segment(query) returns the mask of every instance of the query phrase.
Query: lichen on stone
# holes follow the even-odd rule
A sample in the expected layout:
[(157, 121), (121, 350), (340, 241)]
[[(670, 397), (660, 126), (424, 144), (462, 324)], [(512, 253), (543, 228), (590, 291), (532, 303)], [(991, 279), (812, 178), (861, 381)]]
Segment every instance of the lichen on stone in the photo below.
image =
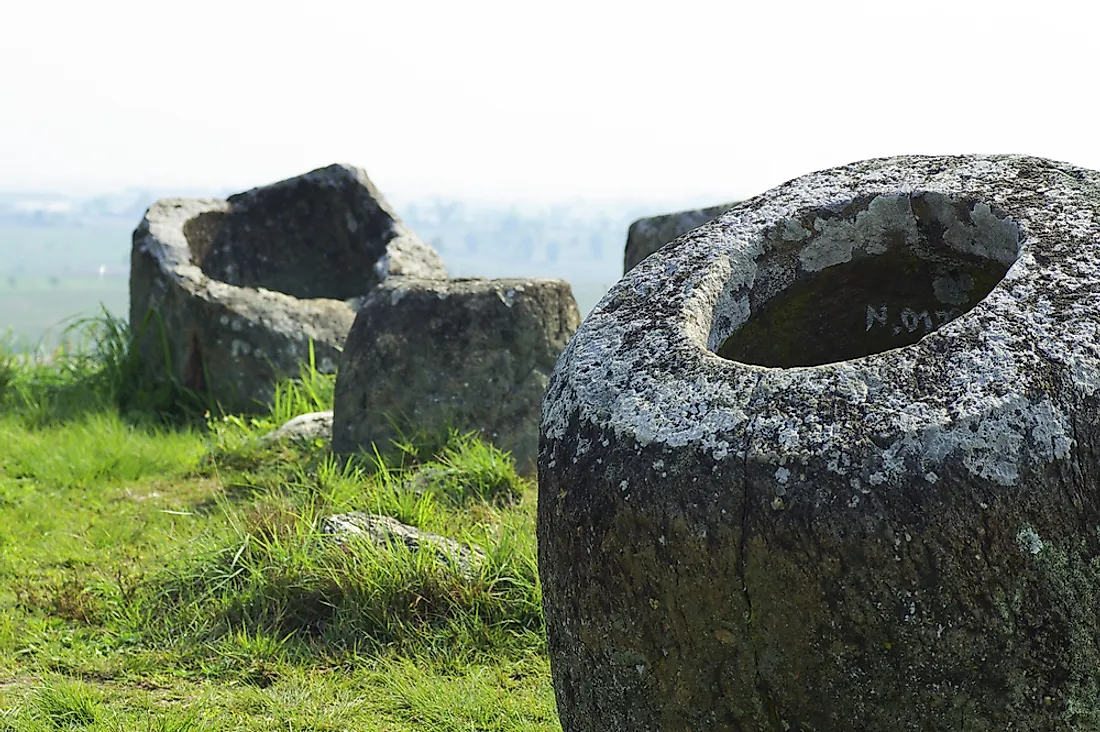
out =
[(1100, 173), (1023, 156), (906, 157), (866, 161), (803, 176), (732, 208), (641, 261), (603, 298), (562, 353), (543, 400), (540, 449), (539, 560), (559, 710), (565, 732), (611, 729), (836, 730), (1010, 729), (1093, 729), (1100, 718), (1100, 624), (1091, 608), (1100, 586), (1100, 374)]

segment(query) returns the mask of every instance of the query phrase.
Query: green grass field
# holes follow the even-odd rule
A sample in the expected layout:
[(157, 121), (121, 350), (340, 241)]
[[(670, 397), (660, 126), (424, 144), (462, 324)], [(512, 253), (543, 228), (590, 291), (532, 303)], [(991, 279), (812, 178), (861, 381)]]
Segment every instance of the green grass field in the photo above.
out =
[[(257, 439), (293, 414), (331, 407), (333, 379), (305, 369), (301, 379), (285, 383), (270, 414), (248, 418), (202, 411), (201, 402), (162, 375), (148, 373), (130, 354), (125, 325), (109, 317), (82, 325), (85, 352), (57, 353), (50, 364), (31, 363), (10, 349), (0, 349), (0, 607), (0, 731), (89, 730), (409, 730), (558, 730), (546, 655), (534, 527), (535, 485), (516, 476), (508, 457), (468, 436), (414, 437), (382, 451), (337, 460), (324, 442), (266, 445)], [(470, 572), (429, 552), (357, 541), (333, 542), (318, 531), (321, 517), (350, 509), (382, 514), (479, 547), (487, 557)]]

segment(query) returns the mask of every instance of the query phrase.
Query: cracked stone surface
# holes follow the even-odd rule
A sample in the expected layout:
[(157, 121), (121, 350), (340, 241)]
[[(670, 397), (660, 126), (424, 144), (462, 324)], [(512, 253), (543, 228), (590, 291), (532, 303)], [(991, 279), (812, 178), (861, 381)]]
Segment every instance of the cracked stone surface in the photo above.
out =
[(629, 226), (624, 255), (624, 273), (629, 271), (645, 258), (666, 244), (686, 233), (708, 222), (733, 207), (736, 203), (726, 203), (700, 209), (683, 211), (639, 219)]
[(308, 362), (311, 340), (319, 370), (331, 374), (354, 318), (356, 304), (378, 283), (397, 276), (447, 277), (442, 260), (432, 248), (418, 239), (399, 219), (362, 170), (348, 165), (335, 165), (222, 199), (165, 198), (152, 204), (133, 236), (130, 281), (130, 322), (144, 359), (162, 368), (167, 354), (174, 376), (191, 389), (212, 394), (228, 411), (254, 412), (270, 402), (274, 383), (287, 376), (298, 376), (300, 363)]
[(1025, 156), (887, 157), (813, 173), (750, 199), (650, 256), (627, 274), (589, 315), (560, 357), (543, 403), (539, 460), (539, 561), (555, 688), (564, 732), (623, 730), (1065, 730), (1100, 729), (1100, 492), (1100, 172)]
[(338, 452), (352, 452), (375, 444), (383, 452), (400, 433), (435, 435), (453, 427), (461, 432), (476, 431), (499, 448), (511, 452), (521, 473), (534, 472), (541, 400), (557, 358), (579, 324), (579, 313), (568, 282), (551, 279), (481, 279), (421, 280), (402, 278), (382, 283), (364, 301), (348, 337), (336, 383), (332, 449)]

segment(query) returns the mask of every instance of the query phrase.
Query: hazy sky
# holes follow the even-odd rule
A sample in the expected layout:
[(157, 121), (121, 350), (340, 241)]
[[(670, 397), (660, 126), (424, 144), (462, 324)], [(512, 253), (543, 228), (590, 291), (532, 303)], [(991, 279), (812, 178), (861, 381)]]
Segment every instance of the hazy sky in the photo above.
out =
[(1100, 126), (1097, 122), (1099, 12), (1086, 2), (985, 0), (892, 2), (672, 1), (588, 2), (361, 0), (351, 2), (218, 0), (53, 2), (7, 2), (0, 33), (0, 189), (84, 192), (142, 185), (240, 190), (338, 161), (362, 165), (383, 191), (406, 195), (433, 193), (515, 199), (741, 197), (809, 171), (862, 158), (903, 153), (1021, 152), (1100, 168)]

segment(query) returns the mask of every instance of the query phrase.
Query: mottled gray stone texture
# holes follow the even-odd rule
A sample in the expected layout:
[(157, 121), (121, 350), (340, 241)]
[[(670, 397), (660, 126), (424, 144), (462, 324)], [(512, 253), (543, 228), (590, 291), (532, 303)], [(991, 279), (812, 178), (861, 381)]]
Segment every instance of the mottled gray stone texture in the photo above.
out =
[(1100, 213), (1100, 173), (1042, 159), (1013, 156), (881, 158), (811, 174), (754, 197), (650, 256), (620, 281), (587, 318), (560, 358), (543, 404), (539, 461), (539, 561), (555, 689), (564, 732), (619, 730), (842, 731), (1063, 731), (1100, 729)]
[(339, 543), (346, 543), (350, 537), (364, 538), (383, 548), (393, 545), (403, 545), (414, 553), (428, 547), (438, 561), (453, 562), (464, 575), (476, 574), (486, 558), (484, 552), (476, 547), (402, 523), (392, 517), (362, 512), (353, 512), (329, 516), (323, 519), (320, 525), (321, 534), (332, 538)]
[(639, 219), (629, 226), (624, 255), (624, 273), (629, 271), (646, 257), (680, 236), (708, 222), (733, 207), (736, 203), (727, 203), (701, 209), (684, 211)]
[(349, 335), (336, 383), (333, 447), (337, 452), (351, 452), (374, 445), (385, 452), (401, 431), (422, 430), (433, 436), (451, 429), (477, 432), (501, 449), (511, 452), (521, 473), (533, 474), (537, 452), (541, 400), (557, 358), (579, 324), (579, 313), (568, 282), (550, 279), (458, 279), (439, 281), (402, 278), (380, 284), (365, 300)]
[(330, 441), (332, 436), (333, 411), (322, 411), (299, 415), (291, 419), (279, 427), (263, 436), (261, 442), (269, 444), (273, 443), (295, 441), (311, 441), (315, 439)]
[(144, 358), (162, 367), (167, 352), (173, 373), (189, 388), (212, 394), (226, 409), (250, 412), (270, 402), (276, 380), (297, 374), (313, 340), (319, 369), (331, 373), (355, 314), (354, 306), (377, 283), (393, 276), (446, 277), (442, 259), (401, 222), (361, 169), (335, 164), (298, 177), (231, 196), (227, 199), (162, 199), (151, 206), (133, 236), (130, 284), (130, 321)]

